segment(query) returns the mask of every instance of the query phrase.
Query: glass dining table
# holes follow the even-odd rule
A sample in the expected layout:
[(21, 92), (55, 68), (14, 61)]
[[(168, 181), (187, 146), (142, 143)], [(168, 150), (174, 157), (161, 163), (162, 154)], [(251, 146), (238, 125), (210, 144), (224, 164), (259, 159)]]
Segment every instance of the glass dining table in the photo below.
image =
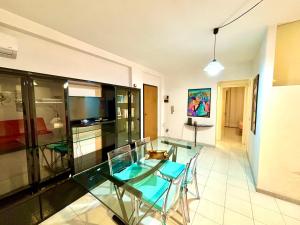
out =
[[(73, 176), (74, 180), (98, 200), (109, 210), (114, 214), (113, 218), (121, 224), (139, 224), (152, 211), (153, 206), (164, 194), (163, 192), (156, 196), (155, 197), (151, 204), (140, 208), (138, 217), (135, 212), (135, 207), (134, 198), (140, 199), (144, 196), (142, 192), (134, 188), (134, 184), (154, 174), (158, 173), (161, 167), (166, 163), (166, 159), (147, 159), (146, 154), (152, 148), (159, 151), (166, 151), (170, 161), (177, 162), (184, 164), (188, 163), (190, 159), (200, 152), (203, 146), (199, 145), (195, 146), (192, 142), (185, 141), (177, 139), (162, 137), (158, 137), (157, 139), (152, 141), (150, 146), (149, 144), (133, 149), (133, 160), (135, 164), (139, 165), (140, 171), (134, 173), (134, 176), (129, 175), (127, 179), (120, 180), (117, 176), (112, 175), (111, 168), (111, 162), (106, 161), (79, 173)], [(120, 164), (123, 164), (122, 168), (124, 168), (124, 163), (130, 165), (130, 160), (128, 157), (128, 153), (124, 153), (117, 156)]]

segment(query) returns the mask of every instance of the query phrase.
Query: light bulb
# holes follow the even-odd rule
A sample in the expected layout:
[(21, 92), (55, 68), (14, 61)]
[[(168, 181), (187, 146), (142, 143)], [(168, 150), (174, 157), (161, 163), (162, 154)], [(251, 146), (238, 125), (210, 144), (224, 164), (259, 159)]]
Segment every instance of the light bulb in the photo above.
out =
[(212, 76), (216, 76), (218, 74), (223, 70), (224, 70), (224, 66), (219, 62), (215, 59), (209, 63), (204, 69), (204, 71), (208, 73), (208, 74)]

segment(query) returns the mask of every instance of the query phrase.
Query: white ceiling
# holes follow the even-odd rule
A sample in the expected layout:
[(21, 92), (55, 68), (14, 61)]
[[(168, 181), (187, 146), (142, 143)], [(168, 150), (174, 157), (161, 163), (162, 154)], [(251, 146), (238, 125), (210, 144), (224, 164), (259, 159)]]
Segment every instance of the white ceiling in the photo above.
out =
[[(4, 9), (52, 28), (93, 45), (144, 65), (168, 75), (175, 73), (185, 74), (201, 71), (203, 66), (211, 59), (212, 55), (213, 40), (212, 29), (220, 25), (243, 12), (259, 0), (120, 0), (53, 0), (49, 1), (33, 0), (0, 0), (0, 7)], [(233, 63), (246, 62), (253, 59), (258, 49), (267, 25), (289, 22), (300, 19), (300, 0), (265, 0), (260, 6), (233, 24), (221, 30), (218, 36), (217, 51), (217, 58), (224, 63)]]

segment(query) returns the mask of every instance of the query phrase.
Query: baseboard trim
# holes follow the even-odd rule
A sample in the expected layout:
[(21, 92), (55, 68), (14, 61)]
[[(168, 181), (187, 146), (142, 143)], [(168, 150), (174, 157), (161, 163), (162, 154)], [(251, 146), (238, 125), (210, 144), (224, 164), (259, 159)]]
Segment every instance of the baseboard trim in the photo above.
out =
[(256, 191), (263, 194), (266, 194), (279, 199), (290, 202), (295, 204), (300, 205), (300, 200), (294, 199), (283, 195), (277, 194), (276, 193), (265, 190), (264, 189), (256, 188)]

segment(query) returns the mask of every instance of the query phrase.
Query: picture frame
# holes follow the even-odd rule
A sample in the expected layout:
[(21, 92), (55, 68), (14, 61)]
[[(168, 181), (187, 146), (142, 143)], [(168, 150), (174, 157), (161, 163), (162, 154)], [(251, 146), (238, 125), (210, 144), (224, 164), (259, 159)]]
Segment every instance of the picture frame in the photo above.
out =
[(254, 78), (253, 82), (252, 97), (252, 104), (251, 121), (251, 130), (255, 136), (256, 133), (256, 129), (257, 113), (257, 104), (258, 98), (259, 80), (259, 74)]
[(196, 89), (188, 89), (188, 93), (187, 112), (187, 116), (192, 117), (203, 117), (210, 118), (211, 106), (211, 88), (200, 88)]

